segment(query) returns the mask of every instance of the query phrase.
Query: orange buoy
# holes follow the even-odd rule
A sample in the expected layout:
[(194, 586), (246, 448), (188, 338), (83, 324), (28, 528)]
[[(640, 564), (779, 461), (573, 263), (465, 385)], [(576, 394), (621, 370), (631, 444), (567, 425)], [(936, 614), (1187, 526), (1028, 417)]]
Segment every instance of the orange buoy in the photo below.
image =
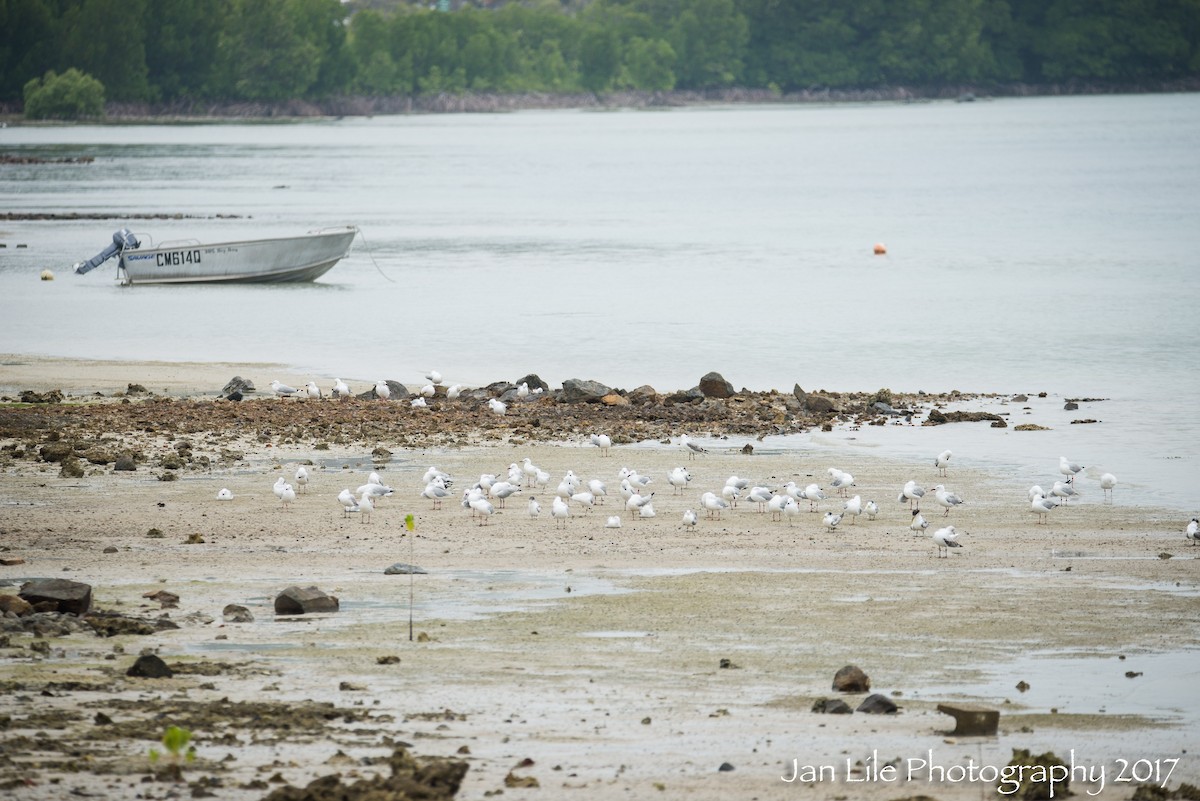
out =
[(876, 243), (874, 246), (873, 251), (875, 255), (886, 255), (887, 251), (886, 246), (882, 243)]

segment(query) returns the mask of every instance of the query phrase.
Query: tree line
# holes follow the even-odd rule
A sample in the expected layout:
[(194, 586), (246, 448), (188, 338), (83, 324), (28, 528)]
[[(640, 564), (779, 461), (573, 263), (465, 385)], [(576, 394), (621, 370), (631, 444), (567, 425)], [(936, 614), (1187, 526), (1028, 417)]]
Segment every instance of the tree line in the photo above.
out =
[(147, 103), (313, 100), (350, 95), (410, 97), (440, 93), (557, 93), (758, 88), (783, 92), (811, 89), (1061, 83), (1075, 81), (1128, 83), (1193, 79), (1200, 75), (1200, 0), (560, 0), (477, 0), (487, 6), (457, 5), (453, 12), (415, 5), (329, 0), (0, 0), (0, 102), (21, 102), (27, 85), (51, 71), (74, 71), (99, 81), (108, 100)]

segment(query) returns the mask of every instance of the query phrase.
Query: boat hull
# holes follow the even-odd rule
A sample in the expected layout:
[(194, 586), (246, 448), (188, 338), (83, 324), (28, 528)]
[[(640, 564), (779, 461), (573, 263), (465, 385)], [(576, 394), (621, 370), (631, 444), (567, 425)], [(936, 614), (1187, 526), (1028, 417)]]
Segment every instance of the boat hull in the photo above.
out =
[(309, 282), (321, 276), (348, 254), (358, 229), (352, 225), (290, 237), (209, 244), (180, 243), (148, 249), (135, 249), (122, 252), (118, 274), (123, 285), (178, 283), (242, 283)]

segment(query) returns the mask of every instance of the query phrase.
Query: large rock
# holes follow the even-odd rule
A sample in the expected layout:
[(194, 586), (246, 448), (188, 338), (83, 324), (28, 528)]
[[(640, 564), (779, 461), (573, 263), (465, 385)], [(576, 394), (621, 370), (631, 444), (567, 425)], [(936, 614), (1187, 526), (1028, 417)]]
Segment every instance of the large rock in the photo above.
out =
[(732, 384), (725, 379), (718, 373), (714, 371), (708, 373), (701, 378), (698, 386), (700, 390), (706, 397), (721, 398), (727, 398), (731, 397), (735, 394), (735, 390)]
[(705, 398), (699, 387), (694, 387), (688, 390), (678, 391), (662, 397), (662, 402), (664, 405), (689, 404), (702, 400)]
[(807, 395), (807, 408), (809, 412), (817, 414), (831, 414), (836, 413), (840, 410), (831, 399), (825, 396), (819, 395)]
[(72, 455), (63, 459), (60, 464), (60, 468), (59, 477), (66, 478), (82, 478), (85, 473), (83, 463)]
[(303, 588), (293, 586), (286, 589), (276, 597), (274, 604), (275, 613), (279, 615), (295, 615), (325, 612), (336, 612), (339, 608), (339, 602), (336, 597), (327, 594), (313, 586)]
[(835, 691), (850, 693), (867, 692), (870, 688), (870, 677), (856, 665), (847, 665), (840, 669), (834, 676), (832, 687)]
[(568, 403), (591, 403), (598, 402), (613, 391), (610, 387), (595, 381), (578, 379), (568, 379), (563, 382), (562, 401)]
[(73, 444), (62, 440), (43, 444), (39, 449), (39, 455), (43, 461), (51, 463), (60, 462), (69, 457), (74, 457), (74, 449)]
[(244, 396), (255, 392), (255, 387), (252, 382), (239, 376), (235, 376), (225, 385), (221, 392), (221, 397), (234, 400), (241, 400)]
[(137, 471), (136, 463), (131, 453), (124, 453), (117, 458), (114, 464), (114, 470), (119, 471)]
[(222, 611), (223, 620), (226, 622), (239, 623), (248, 623), (254, 621), (253, 615), (249, 609), (241, 605), (235, 604), (227, 604)]
[(172, 670), (158, 655), (146, 654), (139, 657), (130, 668), (126, 671), (126, 675), (131, 677), (152, 678), (171, 678), (174, 674)]
[(868, 696), (859, 706), (856, 711), (868, 714), (895, 714), (898, 708), (896, 704), (887, 697), (881, 694), (876, 693)]
[(527, 385), (530, 391), (540, 389), (544, 392), (550, 391), (549, 385), (545, 382), (536, 374), (530, 374), (518, 379), (514, 384), (518, 386), (523, 383)]
[(26, 583), (21, 587), (18, 595), (34, 607), (42, 603), (54, 605), (54, 611), (82, 616), (91, 608), (92, 598), (92, 587), (87, 584), (65, 579), (37, 579)]
[(418, 566), (398, 562), (390, 566), (384, 570), (384, 575), (397, 575), (420, 574), (427, 574), (426, 570)]
[(640, 404), (653, 402), (657, 397), (657, 392), (649, 385), (643, 385), (629, 391), (626, 395), (627, 400), (634, 404)]
[(853, 710), (850, 706), (840, 699), (834, 699), (820, 698), (813, 704), (812, 709), (813, 713), (830, 714), (852, 714)]

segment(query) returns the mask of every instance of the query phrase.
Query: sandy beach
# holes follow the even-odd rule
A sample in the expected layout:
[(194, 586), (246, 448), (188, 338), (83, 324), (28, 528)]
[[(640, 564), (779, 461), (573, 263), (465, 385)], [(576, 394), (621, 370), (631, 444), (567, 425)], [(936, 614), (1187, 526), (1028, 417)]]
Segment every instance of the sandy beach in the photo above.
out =
[[(376, 774), (399, 743), (416, 756), (463, 759), (469, 766), (457, 798), (699, 799), (973, 799), (1014, 794), (998, 777), (1017, 749), (1053, 753), (1075, 767), (1071, 792), (1130, 799), (1139, 784), (1200, 785), (1200, 718), (1195, 709), (1200, 549), (1185, 541), (1179, 512), (1138, 506), (1120, 490), (1107, 502), (1094, 480), (1043, 525), (1029, 511), (1028, 486), (951, 464), (944, 478), (931, 463), (900, 463), (862, 453), (847, 461), (740, 450), (754, 439), (735, 435), (697, 458), (659, 439), (615, 446), (607, 457), (589, 443), (587, 417), (572, 418), (575, 434), (550, 443), (528, 436), (529, 413), (460, 412), (440, 438), (369, 428), (367, 402), (244, 400), (241, 423), (219, 430), (185, 431), (162, 424), (164, 395), (183, 419), (237, 374), (265, 389), (271, 378), (304, 383), (277, 365), (94, 362), (7, 356), (0, 367), (0, 394), (57, 389), (110, 410), (89, 434), (96, 444), (138, 452), (136, 471), (89, 463), (74, 479), (37, 457), (39, 446), (59, 438), (46, 409), (0, 405), (0, 557), (0, 593), (13, 593), (32, 578), (67, 578), (93, 586), (93, 607), (151, 620), (165, 616), (179, 628), (101, 638), (89, 629), (43, 636), (10, 627), (4, 635), (0, 786), (13, 799), (162, 798), (188, 791), (153, 775), (148, 753), (172, 723), (193, 732), (196, 758), (180, 770), (193, 795), (250, 800), (336, 772), (347, 781)], [(775, 521), (746, 501), (710, 520), (698, 500), (736, 475), (773, 488), (819, 482), (829, 496), (813, 511)], [(526, 487), (481, 525), (457, 502), (462, 489), (527, 457), (554, 477), (548, 488)], [(548, 515), (556, 484), (567, 471), (606, 483), (609, 496), (589, 511), (577, 505), (563, 526)], [(344, 416), (341, 441), (255, 420), (256, 403)], [(273, 599), (292, 585), (316, 587), (340, 599), (337, 613), (276, 617)], [(916, 533), (898, 490), (911, 478), (927, 489), (943, 483), (966, 501), (946, 516), (928, 493), (921, 506), (930, 528)], [(823, 515), (844, 505), (828, 484), (830, 466), (854, 474), (850, 495), (879, 503), (877, 519), (847, 517), (831, 532)], [(942, 704), (979, 704), (1001, 712), (997, 736), (956, 737)], [(364, 483), (373, 469), (396, 491), (369, 516), (344, 516), (336, 494)], [(623, 466), (652, 477), (654, 518), (624, 511), (618, 487)], [(822, 698), (841, 698), (853, 708), (877, 692), (900, 707), (895, 714), (818, 714), (811, 709)], [(425, 470), (434, 465), (454, 477), (451, 497), (439, 511), (419, 495)], [(151, 650), (177, 671), (171, 679), (128, 678), (134, 658)], [(291, 480), (300, 465), (311, 474), (307, 486), (285, 510), (270, 489), (279, 475)], [(832, 676), (847, 664), (870, 676), (870, 693), (835, 693)], [(952, 523), (963, 546), (939, 559), (930, 533)], [(124, 403), (110, 396), (136, 381), (156, 395)], [(253, 622), (226, 622), (221, 612), (229, 603), (247, 607)], [(666, 480), (677, 465), (693, 477), (681, 495)], [(418, 565), (425, 575), (384, 575), (397, 562)], [(175, 609), (145, 597), (161, 590), (179, 595)], [(680, 524), (686, 508), (699, 513), (694, 529)], [(541, 517), (526, 514), (531, 495), (541, 503)]]

